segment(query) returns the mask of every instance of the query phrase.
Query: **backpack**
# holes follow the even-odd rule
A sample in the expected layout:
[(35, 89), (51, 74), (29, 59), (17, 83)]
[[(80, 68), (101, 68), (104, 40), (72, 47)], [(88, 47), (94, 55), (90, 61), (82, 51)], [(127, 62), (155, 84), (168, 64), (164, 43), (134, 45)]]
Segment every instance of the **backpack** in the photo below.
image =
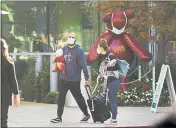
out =
[(114, 54), (109, 54), (108, 59), (109, 61), (108, 66), (114, 66), (117, 62), (119, 64), (120, 70), (114, 71), (113, 71), (115, 76), (118, 75), (120, 76), (117, 76), (123, 78), (127, 76), (128, 70), (130, 69), (129, 66), (128, 62), (124, 61), (126, 60), (121, 60), (117, 58), (112, 60), (110, 60), (109, 56)]

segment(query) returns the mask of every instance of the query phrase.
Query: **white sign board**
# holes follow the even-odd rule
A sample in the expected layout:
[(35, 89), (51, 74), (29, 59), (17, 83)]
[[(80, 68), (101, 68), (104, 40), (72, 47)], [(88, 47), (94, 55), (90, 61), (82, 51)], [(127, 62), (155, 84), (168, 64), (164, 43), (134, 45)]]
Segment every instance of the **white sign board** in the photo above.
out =
[(165, 78), (166, 78), (167, 82), (168, 88), (169, 93), (172, 106), (174, 105), (175, 102), (176, 104), (176, 96), (173, 83), (171, 74), (169, 65), (162, 65), (159, 78), (157, 83), (155, 84), (157, 84), (154, 94), (153, 100), (150, 111), (154, 113), (156, 112), (156, 109), (158, 105), (159, 100), (163, 86)]

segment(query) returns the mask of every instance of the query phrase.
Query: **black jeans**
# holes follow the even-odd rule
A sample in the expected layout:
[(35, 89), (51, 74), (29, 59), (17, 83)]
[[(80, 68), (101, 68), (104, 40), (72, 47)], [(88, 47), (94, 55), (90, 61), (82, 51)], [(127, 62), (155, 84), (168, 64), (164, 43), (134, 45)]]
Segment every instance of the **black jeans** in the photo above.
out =
[(4, 128), (4, 127), (8, 127), (7, 123), (8, 121), (7, 122), (8, 118), (8, 113), (9, 105), (7, 104), (2, 104), (1, 108), (2, 106), (1, 111), (1, 127)]
[(85, 100), (82, 95), (81, 93), (80, 86), (80, 81), (68, 81), (60, 79), (59, 82), (59, 90), (58, 105), (57, 113), (58, 117), (62, 117), (63, 111), (64, 111), (65, 99), (66, 95), (68, 91), (69, 89), (72, 94), (78, 105), (82, 112), (86, 115), (88, 114), (87, 108)]

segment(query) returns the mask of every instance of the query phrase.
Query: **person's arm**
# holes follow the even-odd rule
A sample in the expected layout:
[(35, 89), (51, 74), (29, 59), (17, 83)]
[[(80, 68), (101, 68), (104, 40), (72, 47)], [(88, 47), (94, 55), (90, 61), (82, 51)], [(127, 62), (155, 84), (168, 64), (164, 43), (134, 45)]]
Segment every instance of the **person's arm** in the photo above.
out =
[(9, 76), (8, 74), (9, 78), (9, 82), (12, 89), (12, 93), (14, 94), (14, 107), (18, 107), (20, 104), (20, 96), (18, 90), (18, 83), (16, 77), (15, 66), (14, 65), (13, 58), (10, 64), (9, 62), (9, 72), (8, 70)]
[(17, 81), (15, 69), (14, 63), (12, 60), (12, 63), (9, 63), (9, 71), (8, 69), (9, 82), (12, 89), (12, 93), (15, 95), (18, 95), (19, 94), (18, 89), (18, 82)]
[[(108, 67), (107, 66), (107, 71), (113, 71), (120, 70), (119, 64), (118, 64), (116, 60), (116, 64), (114, 66)], [(111, 61), (115, 59), (117, 58), (113, 55), (109, 55), (110, 62)]]
[(89, 77), (87, 67), (85, 55), (83, 50), (81, 48), (80, 50), (77, 61), (78, 61), (79, 66), (83, 69), (84, 77), (85, 75), (85, 80), (88, 81)]

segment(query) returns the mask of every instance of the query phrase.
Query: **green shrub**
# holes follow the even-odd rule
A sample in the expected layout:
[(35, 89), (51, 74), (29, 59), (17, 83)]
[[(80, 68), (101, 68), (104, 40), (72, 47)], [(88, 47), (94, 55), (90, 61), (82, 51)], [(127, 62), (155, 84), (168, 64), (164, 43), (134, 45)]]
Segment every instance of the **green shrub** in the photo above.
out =
[(36, 99), (37, 102), (44, 102), (44, 99), (46, 95), (47, 95), (50, 90), (50, 62), (47, 60), (50, 60), (46, 58), (48, 57), (44, 58), (43, 59), (43, 65), (41, 71), (42, 72), (39, 72), (37, 77), (36, 78), (36, 83), (35, 85), (37, 94)]
[(29, 64), (29, 66), (27, 72), (24, 76), (22, 80), (19, 81), (19, 85), (22, 90), (22, 97), (27, 101), (32, 101), (36, 100), (36, 91), (35, 86), (34, 86), (36, 81), (35, 70), (34, 63), (34, 59), (29, 59), (27, 64)]
[(41, 73), (40, 71), (36, 77), (35, 70), (35, 58), (27, 60), (27, 64), (29, 65), (26, 75), (25, 74), (23, 80), (19, 81), (19, 84), (22, 90), (23, 98), (27, 101), (32, 101), (43, 102), (45, 97), (48, 93), (50, 90), (50, 67), (49, 58), (48, 60), (46, 56), (44, 59), (43, 57), (43, 65), (41, 71)]
[(55, 104), (59, 103), (58, 102), (58, 98), (59, 92), (57, 91), (55, 92), (50, 92), (45, 96), (44, 103)]

